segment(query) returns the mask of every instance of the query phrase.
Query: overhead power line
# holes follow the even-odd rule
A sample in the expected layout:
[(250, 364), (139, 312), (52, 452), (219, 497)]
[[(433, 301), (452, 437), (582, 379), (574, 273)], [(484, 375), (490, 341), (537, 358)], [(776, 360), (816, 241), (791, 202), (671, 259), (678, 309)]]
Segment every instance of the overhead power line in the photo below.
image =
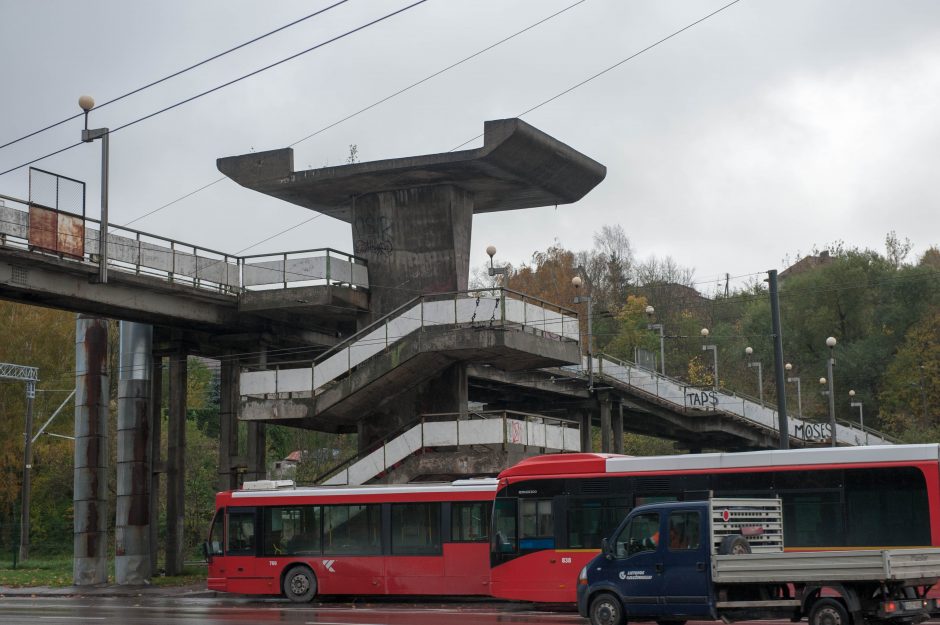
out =
[[(108, 131), (112, 134), (169, 111), (273, 68), (375, 25), (428, 1), (429, 0), (418, 0), (413, 3), (325, 41), (275, 62), (187, 98), (151, 113), (116, 127)], [(83, 144), (80, 140), (76, 143), (1, 172), (0, 176), (7, 174)]]
[[(293, 147), (378, 106), (412, 89), (497, 47), (583, 3), (588, 0), (578, 0), (578, 1), (527, 26), (429, 75), (323, 127), (291, 143), (288, 147)], [(227, 179), (224, 175), (204, 185), (125, 223), (129, 225), (141, 220), (198, 193)], [(296, 225), (304, 225), (308, 220)]]
[[(319, 15), (345, 3), (350, 0), (340, 0), (329, 6), (244, 42), (196, 63), (100, 104), (94, 108), (99, 109), (119, 101), (174, 78), (224, 56)], [(0, 145), (0, 150), (68, 122), (81, 117), (85, 113), (76, 113), (76, 114), (29, 133), (6, 143)]]
[[(575, 84), (547, 99), (515, 115), (520, 118), (569, 93), (605, 74), (633, 59), (716, 15), (741, 1), (742, 0), (733, 0), (727, 4), (678, 30), (602, 70)], [(454, 151), (484, 136), (479, 134), (454, 147), (449, 151)]]

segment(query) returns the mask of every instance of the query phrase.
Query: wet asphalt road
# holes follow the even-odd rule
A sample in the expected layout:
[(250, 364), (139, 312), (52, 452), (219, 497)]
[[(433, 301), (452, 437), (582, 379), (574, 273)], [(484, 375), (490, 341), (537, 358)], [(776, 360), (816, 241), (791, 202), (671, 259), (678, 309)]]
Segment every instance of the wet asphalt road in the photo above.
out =
[[(520, 604), (483, 602), (470, 604), (462, 603), (317, 603), (301, 606), (282, 601), (263, 601), (227, 598), (95, 597), (58, 598), (5, 597), (0, 600), (0, 625), (39, 625), (56, 623), (81, 624), (108, 623), (132, 625), (263, 625), (269, 623), (304, 625), (482, 625), (539, 623), (553, 625), (587, 625), (588, 621), (579, 617), (575, 612), (562, 612)], [(764, 625), (787, 625), (789, 620), (759, 621)], [(703, 620), (689, 625), (705, 625)], [(940, 625), (939, 619), (928, 624)]]

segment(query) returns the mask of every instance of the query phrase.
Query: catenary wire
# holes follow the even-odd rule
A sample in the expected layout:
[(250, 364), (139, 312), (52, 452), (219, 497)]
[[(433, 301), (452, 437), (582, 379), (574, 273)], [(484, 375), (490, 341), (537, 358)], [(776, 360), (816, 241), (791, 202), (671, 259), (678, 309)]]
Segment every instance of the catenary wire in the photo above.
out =
[[(319, 15), (350, 1), (348, 0), (340, 0), (333, 4), (267, 32), (196, 63), (158, 79), (97, 105), (95, 109), (100, 109), (160, 84), (236, 51)], [(56, 122), (0, 145), (0, 150), (75, 119), (82, 117), (85, 113), (78, 113), (60, 121)]]
[[(127, 128), (215, 92), (292, 60), (356, 33), (404, 12), (429, 0), (417, 0), (411, 4), (313, 46), (246, 74), (179, 101), (173, 104), (118, 126), (110, 130), (108, 134), (113, 134)], [(79, 142), (1, 172), (0, 176), (16, 171), (22, 168), (73, 148), (84, 143), (80, 140)]]

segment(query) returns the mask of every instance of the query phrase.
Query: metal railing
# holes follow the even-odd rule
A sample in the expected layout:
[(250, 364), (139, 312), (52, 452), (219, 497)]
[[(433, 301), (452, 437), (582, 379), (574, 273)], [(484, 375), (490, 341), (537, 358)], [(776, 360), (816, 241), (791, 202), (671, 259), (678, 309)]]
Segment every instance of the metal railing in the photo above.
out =
[(262, 396), (289, 393), (315, 393), (330, 383), (348, 375), (359, 366), (414, 333), (434, 328), (475, 327), (496, 327), (534, 332), (553, 339), (577, 342), (579, 337), (577, 312), (508, 289), (479, 289), (470, 291), (420, 296), (415, 298), (318, 356), (309, 367), (242, 372), (240, 382), (242, 396)]
[[(121, 226), (110, 224), (108, 228), (108, 267), (124, 272), (160, 278), (170, 283), (181, 284), (224, 294), (237, 294), (244, 291), (294, 287), (321, 284), (346, 284), (360, 288), (368, 288), (368, 271), (365, 259), (329, 248), (320, 248), (277, 253), (239, 256)], [(29, 212), (6, 205), (6, 200), (28, 206), (28, 202), (7, 196), (0, 196), (4, 201), (0, 208), (0, 246), (55, 255), (61, 259), (87, 263), (97, 263), (100, 221), (84, 217), (84, 239), (78, 248), (84, 250), (82, 258), (39, 250), (30, 245), (30, 231)]]
[(426, 448), (480, 445), (521, 445), (565, 452), (580, 451), (580, 426), (579, 422), (514, 411), (476, 411), (467, 413), (440, 413), (423, 415), (417, 420), (393, 432), (367, 449), (348, 458), (315, 479), (315, 483), (332, 484), (362, 484), (392, 469), (408, 457)]
[[(595, 377), (610, 382), (623, 384), (647, 394), (676, 408), (723, 412), (741, 418), (750, 424), (778, 436), (777, 410), (759, 401), (737, 393), (730, 393), (685, 383), (605, 354), (599, 354), (594, 357), (593, 369)], [(857, 424), (843, 421), (836, 426), (837, 441), (848, 445), (865, 444), (884, 444), (896, 442), (891, 437), (867, 427), (862, 431)], [(807, 441), (820, 441), (831, 436), (828, 420), (815, 421), (811, 419), (788, 417), (789, 438)], [(581, 376), (586, 376), (586, 358), (580, 367), (564, 367), (564, 369), (577, 372)], [(858, 443), (867, 439), (868, 443)]]

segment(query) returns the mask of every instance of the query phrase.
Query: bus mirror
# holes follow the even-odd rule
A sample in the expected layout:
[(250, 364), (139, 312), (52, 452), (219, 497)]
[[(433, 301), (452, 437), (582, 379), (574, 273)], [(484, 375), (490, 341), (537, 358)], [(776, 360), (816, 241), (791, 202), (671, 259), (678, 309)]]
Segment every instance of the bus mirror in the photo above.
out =
[(209, 545), (208, 541), (202, 541), (202, 550), (205, 561), (208, 562), (210, 561), (210, 552)]

